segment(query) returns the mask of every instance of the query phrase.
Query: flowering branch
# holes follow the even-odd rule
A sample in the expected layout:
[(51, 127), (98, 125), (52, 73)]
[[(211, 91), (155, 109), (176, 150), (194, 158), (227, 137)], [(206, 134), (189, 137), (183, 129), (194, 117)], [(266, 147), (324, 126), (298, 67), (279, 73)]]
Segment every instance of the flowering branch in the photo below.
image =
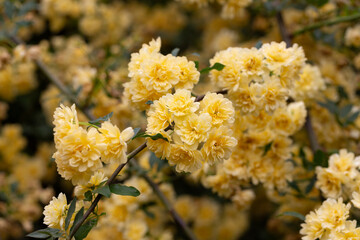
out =
[[(95, 120), (95, 118), (86, 106), (79, 103), (75, 95), (53, 74), (51, 72), (41, 60), (37, 59), (36, 58), (35, 62), (38, 67), (55, 86), (71, 101), (76, 104), (81, 111), (86, 115), (89, 120)], [(165, 196), (161, 191), (155, 182), (144, 172), (141, 175), (152, 188), (166, 207), (176, 223), (181, 227), (190, 240), (196, 240), (195, 236), (172, 206)], [(144, 149), (146, 148), (146, 141), (127, 156), (127, 162), (119, 165), (106, 183), (107, 186), (113, 183), (120, 172), (128, 163), (128, 162)], [(98, 194), (87, 211), (86, 212), (81, 219), (74, 227), (72, 232), (70, 233), (69, 240), (71, 239), (94, 210), (102, 197), (102, 195)], [(23, 44), (25, 43), (16, 37), (12, 37), (12, 40), (17, 44)], [(205, 97), (201, 95), (197, 101), (200, 101)]]
[[(145, 142), (133, 151), (127, 156), (127, 161), (124, 163), (119, 165), (115, 171), (113, 173), (106, 183), (106, 185), (109, 185), (113, 183), (120, 172), (127, 164), (128, 162), (140, 152), (144, 149), (146, 148), (146, 142)], [(79, 222), (75, 225), (73, 230), (70, 234), (68, 239), (71, 240), (72, 238), (79, 229), (81, 226), (89, 216), (92, 213), (102, 197), (102, 196), (103, 195), (99, 194), (97, 196)]]
[(316, 23), (312, 25), (307, 26), (302, 29), (298, 30), (291, 34), (291, 37), (294, 37), (302, 34), (309, 31), (313, 31), (314, 30), (325, 26), (329, 26), (344, 22), (354, 21), (355, 20), (360, 19), (360, 13), (356, 13), (358, 14), (355, 14), (347, 16), (342, 16), (327, 20)]
[[(311, 148), (314, 153), (318, 150), (322, 148), (320, 146), (318, 143), (312, 124), (311, 117), (309, 111), (308, 111), (305, 124), (305, 128), (309, 139), (310, 145)], [(285, 25), (281, 12), (278, 12), (276, 16), (276, 17), (279, 27), (281, 35), (287, 46), (290, 47), (292, 44), (291, 36), (288, 32)]]

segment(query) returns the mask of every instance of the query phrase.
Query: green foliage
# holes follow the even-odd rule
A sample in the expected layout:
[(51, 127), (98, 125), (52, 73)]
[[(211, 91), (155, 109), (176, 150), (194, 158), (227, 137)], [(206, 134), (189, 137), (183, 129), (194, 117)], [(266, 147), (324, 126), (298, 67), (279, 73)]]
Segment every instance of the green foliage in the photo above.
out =
[(263, 147), (264, 149), (263, 155), (261, 156), (265, 156), (269, 150), (270, 150), (273, 143), (273, 141), (271, 141), (271, 142), (267, 144)]
[(53, 228), (44, 228), (46, 229), (41, 229), (31, 233), (25, 236), (27, 236), (28, 237), (42, 239), (52, 239), (62, 237), (64, 234), (61, 230)]
[(140, 193), (135, 187), (127, 186), (119, 184), (112, 184), (111, 183), (110, 188), (111, 193), (118, 194), (116, 195), (131, 196), (136, 197), (140, 195)]
[(287, 212), (284, 212), (278, 215), (279, 216), (290, 216), (295, 217), (303, 221), (305, 220), (305, 219), (304, 215), (301, 214), (297, 212), (289, 211), (285, 211)]
[(82, 207), (77, 213), (75, 216), (75, 218), (72, 226), (70, 230), (70, 233), (72, 233), (74, 228), (76, 225), (82, 218), (84, 214), (84, 207)]
[(76, 207), (76, 202), (77, 200), (75, 196), (74, 198), (71, 202), (69, 207), (65, 221), (65, 230), (67, 230), (69, 226), (71, 219)]
[(331, 113), (333, 114), (337, 122), (338, 122), (340, 126), (345, 127), (354, 123), (355, 119), (356, 120), (360, 113), (360, 111), (358, 111), (352, 112), (353, 106), (352, 104), (348, 104), (342, 107), (339, 107), (335, 102), (328, 100), (325, 102), (318, 102), (319, 105), (325, 108)]
[(93, 193), (97, 193), (102, 195), (108, 198), (111, 196), (111, 192), (109, 186), (110, 185), (105, 185), (103, 186), (102, 186), (93, 190)]
[(93, 198), (93, 196), (92, 191), (88, 190), (90, 191), (85, 192), (84, 197), (85, 195), (84, 201), (90, 201), (91, 202)]
[(75, 234), (75, 240), (81, 240), (87, 237), (88, 233), (90, 232), (92, 228), (96, 226), (98, 220), (97, 218), (93, 218), (88, 220), (79, 228), (79, 229)]
[(103, 122), (107, 121), (112, 117), (113, 113), (113, 112), (110, 113), (104, 116), (94, 120), (90, 121), (89, 122), (89, 123), (100, 127), (101, 126), (101, 122)]
[(320, 7), (326, 4), (326, 2), (327, 4), (329, 0), (306, 0), (307, 3), (313, 5), (317, 7)]
[(209, 67), (205, 68), (201, 70), (200, 71), (201, 74), (207, 73), (211, 71), (211, 70), (215, 70), (220, 71), (226, 66), (222, 64), (217, 62), (218, 63), (216, 63), (213, 65)]
[[(153, 140), (163, 139), (163, 140), (167, 141), (169, 140), (162, 135), (163, 134), (158, 133), (154, 135), (150, 135), (145, 133), (146, 132), (138, 132), (140, 131), (136, 129), (136, 135), (135, 133), (133, 137), (132, 140), (140, 137), (142, 138), (146, 138), (148, 137), (152, 139)], [(133, 131), (135, 132), (135, 130)]]
[(152, 151), (149, 159), (149, 162), (150, 166), (152, 169), (155, 164), (157, 167), (157, 171), (160, 171), (163, 167), (167, 165), (167, 162), (157, 157), (156, 156)]
[(177, 56), (180, 50), (179, 48), (174, 48), (171, 52), (171, 53), (173, 56)]

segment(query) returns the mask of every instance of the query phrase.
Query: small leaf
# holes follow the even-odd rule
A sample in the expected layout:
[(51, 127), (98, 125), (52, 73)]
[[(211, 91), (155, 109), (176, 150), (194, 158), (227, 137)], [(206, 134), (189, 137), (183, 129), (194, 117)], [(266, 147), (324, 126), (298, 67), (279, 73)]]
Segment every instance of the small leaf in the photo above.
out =
[(339, 115), (341, 118), (345, 118), (350, 112), (352, 109), (353, 105), (352, 104), (348, 104), (346, 105), (340, 109), (339, 114)]
[(180, 50), (179, 48), (174, 48), (171, 52), (171, 53), (173, 56), (177, 56)]
[(345, 90), (344, 87), (340, 86), (337, 87), (338, 94), (341, 99), (347, 99), (349, 98), (348, 95)]
[(76, 207), (76, 197), (73, 197), (75, 198), (71, 201), (68, 211), (65, 221), (65, 230), (67, 230), (69, 226), (71, 219)]
[(31, 233), (26, 236), (34, 238), (39, 238), (43, 239), (52, 237), (54, 238), (58, 238), (63, 236), (64, 235), (62, 231), (58, 229), (52, 228), (44, 228), (46, 229), (41, 229)]
[(216, 62), (213, 66), (202, 69), (200, 72), (202, 74), (210, 72), (211, 70), (215, 70), (220, 71), (226, 66), (222, 64), (217, 62), (217, 64)]
[(135, 128), (134, 130), (134, 134), (132, 138), (133, 139), (137, 138), (139, 136), (137, 136), (139, 133), (141, 129), (142, 128)]
[(100, 122), (108, 121), (112, 116), (113, 114), (113, 112), (112, 112), (108, 114), (95, 120), (89, 121), (90, 124), (99, 125), (100, 125)]
[(323, 103), (325, 102), (318, 102), (319, 105), (327, 109), (330, 113), (334, 114), (338, 114), (339, 111), (337, 105), (335, 104), (336, 103), (329, 100), (326, 101), (328, 102)]
[(351, 115), (346, 119), (345, 126), (351, 124), (355, 123), (354, 122), (358, 117), (360, 113), (360, 111), (358, 111), (356, 112)]
[(78, 222), (80, 221), (84, 214), (84, 207), (82, 207), (77, 213), (75, 216), (73, 224), (70, 230), (70, 233), (72, 233), (73, 229)]
[(305, 219), (304, 215), (301, 214), (297, 212), (287, 211), (285, 212), (284, 212), (278, 215), (279, 216), (292, 216), (298, 218), (303, 221), (305, 220)]
[(261, 48), (263, 44), (261, 40), (260, 40), (256, 43), (255, 48), (260, 49)]
[(194, 61), (196, 69), (199, 70), (199, 61)]
[(21, 7), (18, 15), (21, 16), (25, 15), (26, 14), (30, 11), (37, 10), (38, 8), (38, 4), (32, 1), (24, 3)]
[(109, 198), (111, 196), (111, 192), (109, 187), (108, 185), (104, 185), (104, 186), (98, 188), (93, 191), (95, 193), (97, 193)]
[(139, 132), (131, 139), (134, 139), (140, 137), (144, 138), (148, 137), (152, 139), (153, 140), (163, 139), (163, 140), (167, 141), (169, 140), (162, 135), (163, 134), (158, 133), (154, 135), (150, 135), (145, 133), (146, 132)]
[(91, 202), (93, 197), (92, 194), (93, 193), (89, 190), (90, 191), (85, 192), (84, 197), (85, 195), (84, 201), (90, 201)]
[(27, 237), (36, 238), (45, 239), (50, 237), (51, 235), (47, 232), (46, 232), (42, 229), (28, 234), (26, 235)]
[(313, 162), (314, 166), (318, 166), (327, 167), (328, 163), (327, 161), (327, 157), (325, 153), (323, 151), (319, 150), (317, 150), (314, 155), (314, 159)]
[(75, 234), (75, 240), (81, 240), (87, 237), (88, 234), (95, 225), (96, 227), (97, 221), (97, 219), (90, 219), (84, 223), (78, 230)]
[(114, 184), (110, 185), (110, 191), (115, 194), (119, 195), (128, 196), (133, 196), (135, 197), (140, 195), (140, 193), (136, 188), (129, 186), (127, 186), (119, 184)]
[(154, 104), (153, 103), (153, 101), (149, 100), (145, 103), (148, 105)]
[(314, 175), (311, 179), (308, 185), (306, 186), (305, 193), (308, 194), (311, 192), (316, 182), (316, 175)]
[(273, 141), (271, 141), (271, 142), (265, 145), (264, 147), (264, 151), (262, 156), (265, 156), (269, 150), (270, 150), (273, 143)]
[(288, 181), (287, 180), (288, 185), (293, 189), (296, 191), (301, 195), (302, 195), (302, 193), (299, 187), (296, 182), (297, 181), (290, 181), (292, 182)]

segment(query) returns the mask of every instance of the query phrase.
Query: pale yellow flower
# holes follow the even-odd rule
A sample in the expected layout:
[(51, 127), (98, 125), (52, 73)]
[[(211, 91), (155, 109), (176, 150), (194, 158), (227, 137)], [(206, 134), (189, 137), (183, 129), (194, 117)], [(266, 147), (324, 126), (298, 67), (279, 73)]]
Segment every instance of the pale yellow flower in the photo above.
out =
[(356, 208), (360, 209), (360, 193), (356, 192), (353, 192), (352, 195), (352, 199), (351, 201)]
[(180, 142), (174, 143), (176, 144), (171, 144), (171, 150), (170, 154), (168, 158), (169, 164), (173, 166), (176, 165), (176, 168), (175, 168), (177, 172), (193, 172), (196, 170), (201, 168), (202, 164), (202, 156), (199, 150), (197, 150), (197, 145), (190, 146), (179, 141)]
[(165, 100), (169, 110), (172, 113), (177, 117), (182, 117), (195, 112), (198, 110), (200, 103), (196, 102), (195, 101), (195, 97), (191, 97), (191, 92), (187, 90), (181, 89), (176, 91), (173, 95), (169, 94), (166, 95), (164, 100)]
[(237, 145), (237, 141), (232, 135), (232, 130), (225, 126), (220, 126), (219, 128), (213, 129), (210, 133), (208, 138), (201, 150), (202, 153), (207, 162), (210, 164), (221, 162), (228, 159), (230, 156), (234, 147)]
[(57, 198), (53, 197), (49, 204), (45, 206), (43, 214), (44, 214), (44, 224), (48, 225), (50, 227), (63, 230), (65, 229), (65, 219), (67, 214), (68, 208), (67, 200), (65, 194), (61, 193), (60, 193)]
[(227, 123), (233, 123), (234, 121), (235, 111), (232, 105), (232, 102), (226, 98), (221, 94), (211, 93), (208, 92), (200, 103), (200, 113), (208, 113), (212, 119), (212, 125), (215, 126), (219, 126), (220, 124)]
[(133, 129), (131, 127), (127, 128), (121, 132), (118, 127), (112, 124), (108, 121), (106, 121), (101, 124), (101, 128), (97, 129), (102, 133), (97, 135), (98, 137), (97, 142), (101, 149), (101, 160), (105, 163), (115, 162), (118, 163), (125, 163), (126, 161), (127, 142), (133, 137), (134, 133)]
[(183, 142), (189, 145), (197, 144), (201, 142), (205, 142), (207, 138), (209, 131), (211, 128), (211, 120), (212, 120), (209, 114), (207, 113), (203, 113), (199, 115), (193, 113), (181, 119), (176, 121), (176, 126), (175, 131), (180, 137)]
[(163, 130), (167, 127), (172, 124), (173, 120), (173, 117), (167, 106), (167, 97), (164, 96), (157, 100), (152, 104), (151, 105), (149, 110), (147, 113), (147, 132), (151, 134), (152, 133), (157, 133)]

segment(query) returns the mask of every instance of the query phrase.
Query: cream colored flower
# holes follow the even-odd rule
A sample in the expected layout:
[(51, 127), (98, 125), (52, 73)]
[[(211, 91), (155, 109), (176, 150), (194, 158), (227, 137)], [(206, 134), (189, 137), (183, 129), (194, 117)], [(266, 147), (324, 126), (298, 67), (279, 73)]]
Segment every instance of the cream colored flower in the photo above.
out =
[(202, 165), (202, 158), (201, 154), (199, 150), (197, 150), (197, 145), (190, 146), (180, 142), (182, 141), (178, 141), (174, 144), (171, 144), (171, 150), (170, 154), (168, 158), (169, 164), (173, 166), (176, 165), (176, 168), (175, 168), (177, 172), (193, 172), (196, 170), (200, 169)]
[(354, 192), (352, 193), (352, 197), (353, 199), (351, 201), (356, 208), (360, 209), (360, 193), (356, 192)]
[(196, 102), (195, 101), (195, 97), (191, 97), (191, 92), (187, 90), (181, 89), (176, 91), (173, 95), (169, 94), (166, 95), (164, 100), (166, 101), (169, 111), (175, 115), (177, 117), (182, 117), (195, 112), (198, 110), (200, 103)]
[(118, 127), (112, 124), (108, 121), (106, 121), (101, 124), (101, 128), (97, 129), (102, 133), (98, 135), (97, 134), (98, 138), (97, 142), (101, 149), (101, 160), (105, 163), (115, 162), (118, 163), (126, 163), (127, 142), (133, 137), (134, 133), (133, 129), (131, 127), (127, 128), (121, 132)]
[(204, 98), (200, 103), (200, 113), (208, 113), (212, 119), (212, 125), (214, 126), (218, 126), (224, 123), (233, 123), (234, 121), (235, 111), (232, 105), (231, 101), (226, 98), (221, 94), (211, 93), (207, 93)]
[(44, 214), (44, 224), (48, 225), (50, 227), (62, 230), (65, 230), (65, 219), (67, 214), (68, 208), (67, 200), (65, 195), (64, 193), (60, 193), (57, 198), (53, 197), (49, 204), (45, 206), (43, 214)]
[(237, 145), (237, 141), (232, 135), (232, 131), (228, 127), (224, 126), (220, 126), (220, 127), (211, 131), (207, 140), (201, 150), (202, 153), (206, 161), (210, 164), (221, 162), (228, 159), (230, 156), (234, 147)]
[(203, 113), (199, 115), (193, 113), (182, 119), (175, 122), (176, 126), (175, 131), (180, 137), (183, 142), (189, 145), (197, 144), (201, 142), (205, 142), (207, 138), (209, 131), (211, 128), (211, 120), (212, 120), (209, 114), (207, 113)]

